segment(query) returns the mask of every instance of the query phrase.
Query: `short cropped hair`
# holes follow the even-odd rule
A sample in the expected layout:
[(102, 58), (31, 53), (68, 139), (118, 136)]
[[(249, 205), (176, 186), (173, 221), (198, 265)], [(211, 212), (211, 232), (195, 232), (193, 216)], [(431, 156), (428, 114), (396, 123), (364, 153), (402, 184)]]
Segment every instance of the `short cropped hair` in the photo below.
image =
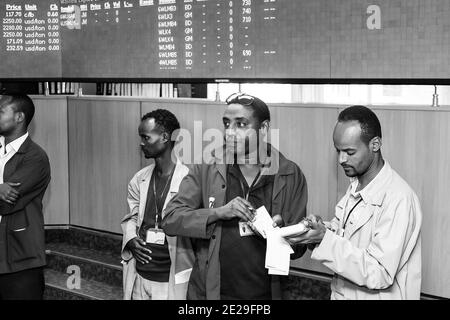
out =
[(382, 138), (381, 126), (378, 118), (374, 112), (368, 108), (364, 106), (359, 105), (355, 105), (345, 109), (339, 114), (338, 118), (338, 122), (358, 121), (360, 125), (361, 129), (361, 139), (364, 143), (368, 144), (375, 137)]
[(253, 116), (261, 123), (267, 120), (270, 121), (270, 112), (268, 107), (266, 103), (260, 99), (256, 97), (243, 93), (235, 93), (226, 99), (226, 102), (228, 105), (233, 104), (240, 104), (246, 107), (251, 108), (253, 112)]
[(6, 93), (1, 96), (5, 101), (7, 105), (12, 105), (16, 112), (22, 112), (25, 116), (25, 120), (26, 126), (27, 128), (34, 116), (35, 112), (35, 108), (34, 104), (32, 100), (28, 95), (19, 93)]
[(156, 109), (144, 115), (141, 120), (142, 121), (153, 118), (154, 119), (157, 126), (163, 131), (169, 133), (172, 139), (172, 136), (173, 132), (179, 129), (180, 129), (180, 125), (175, 115), (169, 111), (164, 109)]

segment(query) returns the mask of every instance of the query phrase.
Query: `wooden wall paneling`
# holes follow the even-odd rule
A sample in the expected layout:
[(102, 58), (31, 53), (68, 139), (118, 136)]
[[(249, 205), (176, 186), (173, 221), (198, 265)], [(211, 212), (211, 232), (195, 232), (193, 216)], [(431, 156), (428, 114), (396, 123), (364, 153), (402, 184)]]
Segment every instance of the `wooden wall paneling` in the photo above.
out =
[(450, 298), (450, 275), (448, 268), (450, 261), (450, 210), (448, 199), (450, 192), (450, 113), (437, 111), (412, 111), (375, 110), (380, 120), (383, 133), (383, 143), (382, 150), (385, 158), (391, 165), (407, 182), (414, 189), (420, 200), (423, 214), (422, 231), (422, 292), (428, 294)]
[(51, 98), (47, 97), (32, 96), (35, 106), (35, 115), (30, 125), (29, 130), (31, 138), (45, 150), (49, 158), (51, 169), (51, 181), (43, 199), (44, 213), (44, 220), (46, 225), (57, 224), (69, 224), (69, 192), (68, 169), (68, 145), (67, 112), (67, 101), (66, 97)]
[(70, 224), (114, 232), (121, 233), (120, 222), (123, 217), (128, 211), (126, 199), (128, 182), (140, 167), (139, 142), (137, 132), (140, 116), (140, 103), (136, 101), (125, 100), (75, 99), (69, 99), (68, 109), (69, 113), (69, 143), (70, 209)]

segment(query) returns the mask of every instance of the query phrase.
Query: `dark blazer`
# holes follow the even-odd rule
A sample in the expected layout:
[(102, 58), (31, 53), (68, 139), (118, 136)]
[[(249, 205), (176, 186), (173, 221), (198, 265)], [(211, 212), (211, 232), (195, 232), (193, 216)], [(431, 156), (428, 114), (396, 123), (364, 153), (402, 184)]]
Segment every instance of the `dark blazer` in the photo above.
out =
[(3, 176), (4, 182), (20, 182), (18, 189), (20, 196), (16, 203), (12, 205), (0, 200), (0, 214), (2, 218), (0, 225), (0, 274), (9, 273), (46, 265), (45, 254), (45, 245), (44, 222), (42, 208), (42, 200), (47, 187), (50, 181), (50, 165), (46, 152), (29, 138), (28, 136), (15, 155), (6, 163)]

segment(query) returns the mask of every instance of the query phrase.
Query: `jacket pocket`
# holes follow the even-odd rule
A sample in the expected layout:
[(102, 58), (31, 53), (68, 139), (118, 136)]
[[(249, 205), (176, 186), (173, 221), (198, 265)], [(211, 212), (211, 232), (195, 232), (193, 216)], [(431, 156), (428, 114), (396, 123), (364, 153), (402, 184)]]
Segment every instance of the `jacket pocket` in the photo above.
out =
[(8, 259), (10, 263), (17, 262), (28, 259), (37, 257), (37, 251), (35, 247), (35, 243), (31, 234), (30, 228), (24, 228), (26, 229), (12, 230), (8, 231), (8, 235), (7, 239), (8, 243)]
[(33, 232), (33, 228), (30, 228), (29, 221), (25, 210), (18, 212), (11, 216), (8, 222), (7, 241), (7, 249), (8, 261), (11, 263), (19, 262), (24, 260), (37, 257), (37, 239)]

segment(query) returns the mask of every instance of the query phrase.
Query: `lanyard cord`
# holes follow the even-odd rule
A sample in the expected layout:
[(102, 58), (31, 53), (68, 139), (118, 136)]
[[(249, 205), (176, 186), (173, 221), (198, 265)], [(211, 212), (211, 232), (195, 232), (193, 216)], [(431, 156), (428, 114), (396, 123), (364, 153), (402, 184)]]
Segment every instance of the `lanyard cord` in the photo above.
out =
[(363, 199), (361, 197), (358, 202), (354, 205), (347, 215), (347, 216), (343, 225), (343, 229), (345, 230), (346, 225), (351, 214), (354, 210), (359, 204)]
[[(245, 200), (249, 201), (248, 200), (248, 199), (250, 191), (254, 186), (258, 180), (260, 176), (261, 172), (261, 170), (259, 170), (256, 176), (248, 190), (247, 193), (245, 193), (245, 189), (243, 181), (240, 179), (239, 178), (240, 182), (242, 191), (245, 196)], [(244, 178), (245, 180), (245, 177)]]
[[(153, 188), (154, 202), (156, 211), (155, 224), (155, 229), (158, 229), (158, 217), (162, 210), (159, 210), (157, 201), (156, 184), (157, 173), (155, 171), (155, 175), (153, 181)], [(162, 192), (161, 191), (160, 197), (160, 201), (164, 194), (166, 187), (167, 189), (168, 184), (171, 179), (173, 174), (174, 174), (175, 168), (175, 166), (169, 177), (168, 177)]]

